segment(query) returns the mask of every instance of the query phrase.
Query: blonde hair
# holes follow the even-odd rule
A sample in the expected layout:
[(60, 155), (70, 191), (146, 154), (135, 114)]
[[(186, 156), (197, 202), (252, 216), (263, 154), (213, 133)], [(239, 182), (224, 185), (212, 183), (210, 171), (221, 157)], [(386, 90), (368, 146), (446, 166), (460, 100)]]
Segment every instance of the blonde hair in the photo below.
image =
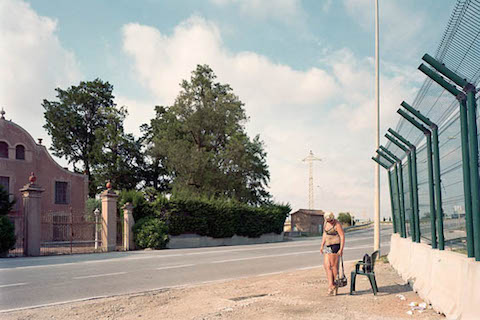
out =
[(333, 212), (326, 212), (324, 215), (324, 219), (327, 220), (335, 219), (335, 216)]

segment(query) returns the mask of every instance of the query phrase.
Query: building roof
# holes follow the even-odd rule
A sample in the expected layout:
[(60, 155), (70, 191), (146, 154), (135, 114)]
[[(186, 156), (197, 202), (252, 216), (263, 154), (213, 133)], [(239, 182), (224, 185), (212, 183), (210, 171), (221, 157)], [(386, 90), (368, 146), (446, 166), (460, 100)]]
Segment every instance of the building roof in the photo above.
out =
[(304, 209), (300, 209), (295, 212), (290, 215), (292, 215), (300, 213), (309, 215), (322, 216), (326, 213), (325, 212), (321, 210), (314, 210)]

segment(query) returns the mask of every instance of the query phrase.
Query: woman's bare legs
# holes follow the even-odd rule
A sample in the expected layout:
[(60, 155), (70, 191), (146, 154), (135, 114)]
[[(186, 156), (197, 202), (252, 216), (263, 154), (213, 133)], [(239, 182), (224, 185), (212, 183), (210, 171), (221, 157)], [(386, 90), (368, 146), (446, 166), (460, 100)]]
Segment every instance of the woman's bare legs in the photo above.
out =
[(336, 279), (338, 274), (339, 266), (339, 255), (335, 254), (331, 254), (331, 260), (332, 264), (331, 265), (332, 271), (332, 275), (333, 279)]
[(333, 278), (334, 280), (331, 266), (331, 258), (332, 254), (324, 254), (324, 266), (328, 283), (328, 289), (329, 291), (334, 287)]

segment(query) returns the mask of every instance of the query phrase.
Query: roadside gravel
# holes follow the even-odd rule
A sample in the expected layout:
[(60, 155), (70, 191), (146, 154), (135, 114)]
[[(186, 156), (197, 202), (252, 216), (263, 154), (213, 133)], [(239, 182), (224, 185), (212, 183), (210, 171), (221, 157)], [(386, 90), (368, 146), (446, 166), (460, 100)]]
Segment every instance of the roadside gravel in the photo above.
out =
[[(368, 281), (365, 277), (357, 277), (357, 293), (351, 297), (348, 293), (349, 287), (339, 288), (339, 295), (332, 297), (325, 296), (327, 285), (324, 271), (322, 267), (311, 269), (219, 282), (156, 291), (144, 293), (98, 299), (68, 304), (6, 313), (0, 315), (3, 320), (22, 319), (26, 320), (37, 319), (78, 319), (86, 320), (109, 319), (242, 319), (333, 319), (446, 319), (429, 308), (422, 312), (415, 310), (412, 316), (406, 313), (411, 310), (410, 302), (422, 303), (422, 301), (387, 263), (379, 262), (376, 268), (376, 276), (380, 291), (377, 296), (372, 295)], [(348, 273), (353, 266), (350, 262), (345, 266)], [(403, 295), (406, 300), (401, 300), (398, 295)]]

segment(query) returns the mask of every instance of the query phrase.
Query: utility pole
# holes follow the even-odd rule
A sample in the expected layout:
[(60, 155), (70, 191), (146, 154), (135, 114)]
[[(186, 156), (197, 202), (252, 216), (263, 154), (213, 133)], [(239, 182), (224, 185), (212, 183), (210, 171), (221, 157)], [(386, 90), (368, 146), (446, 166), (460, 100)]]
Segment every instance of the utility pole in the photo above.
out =
[(309, 154), (305, 159), (301, 160), (309, 164), (309, 210), (313, 210), (314, 208), (314, 198), (313, 177), (313, 161), (321, 161), (321, 159), (314, 156), (312, 151), (311, 150)]
[[(376, 150), (378, 150), (380, 143), (380, 112), (379, 89), (379, 15), (378, 0), (375, 0), (375, 90), (376, 112)], [(375, 209), (374, 218), (374, 251), (380, 250), (380, 167), (377, 162), (375, 165), (375, 201), (374, 205)]]

